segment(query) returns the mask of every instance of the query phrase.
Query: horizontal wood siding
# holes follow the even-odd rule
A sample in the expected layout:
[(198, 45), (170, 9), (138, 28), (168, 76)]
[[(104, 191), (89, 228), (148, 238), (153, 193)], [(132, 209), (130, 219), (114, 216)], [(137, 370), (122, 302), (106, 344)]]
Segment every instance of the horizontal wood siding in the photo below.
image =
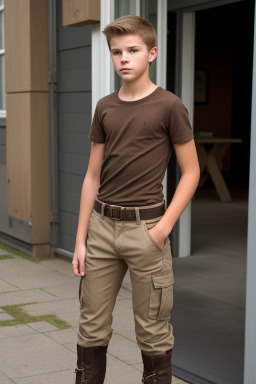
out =
[(58, 162), (59, 216), (59, 247), (65, 250), (73, 253), (75, 245), (75, 239), (77, 228), (82, 184), (88, 165), (91, 143), (88, 139), (88, 135), (91, 123), (91, 26), (71, 27), (63, 27), (62, 22), (62, 2), (57, 2), (59, 8), (57, 10), (58, 19), (57, 26), (57, 113), (58, 135)]

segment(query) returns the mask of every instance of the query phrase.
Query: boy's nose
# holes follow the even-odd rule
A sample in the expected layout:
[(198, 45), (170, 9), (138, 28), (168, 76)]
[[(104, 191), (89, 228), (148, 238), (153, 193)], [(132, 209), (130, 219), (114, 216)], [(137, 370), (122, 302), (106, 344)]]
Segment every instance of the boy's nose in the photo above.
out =
[(128, 56), (125, 54), (123, 54), (121, 58), (121, 62), (124, 63), (122, 62), (127, 62), (128, 60)]

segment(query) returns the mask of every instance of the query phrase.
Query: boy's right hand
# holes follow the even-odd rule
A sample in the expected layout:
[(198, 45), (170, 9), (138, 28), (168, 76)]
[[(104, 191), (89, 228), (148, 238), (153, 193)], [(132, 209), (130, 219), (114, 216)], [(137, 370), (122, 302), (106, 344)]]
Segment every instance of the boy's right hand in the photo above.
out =
[(76, 244), (73, 258), (72, 262), (74, 273), (77, 277), (80, 277), (85, 275), (85, 263), (86, 247), (84, 243), (79, 243), (77, 244)]

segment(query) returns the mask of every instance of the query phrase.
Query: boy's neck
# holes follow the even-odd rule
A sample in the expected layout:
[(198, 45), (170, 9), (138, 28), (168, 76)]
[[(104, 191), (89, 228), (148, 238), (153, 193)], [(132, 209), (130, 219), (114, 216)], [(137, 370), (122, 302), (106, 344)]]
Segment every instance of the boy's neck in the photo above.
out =
[(119, 91), (118, 95), (121, 100), (126, 101), (135, 101), (147, 96), (154, 91), (157, 87), (150, 79), (148, 82), (143, 81), (143, 82), (136, 81), (136, 83), (123, 81), (122, 86)]

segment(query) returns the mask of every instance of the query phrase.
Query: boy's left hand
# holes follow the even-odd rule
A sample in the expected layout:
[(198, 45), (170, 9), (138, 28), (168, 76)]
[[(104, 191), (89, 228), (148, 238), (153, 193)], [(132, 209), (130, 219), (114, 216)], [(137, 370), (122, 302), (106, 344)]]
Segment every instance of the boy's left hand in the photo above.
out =
[(164, 233), (163, 235), (163, 232), (159, 230), (158, 229), (155, 225), (153, 228), (149, 229), (149, 232), (151, 236), (154, 240), (159, 246), (162, 250), (166, 237)]

